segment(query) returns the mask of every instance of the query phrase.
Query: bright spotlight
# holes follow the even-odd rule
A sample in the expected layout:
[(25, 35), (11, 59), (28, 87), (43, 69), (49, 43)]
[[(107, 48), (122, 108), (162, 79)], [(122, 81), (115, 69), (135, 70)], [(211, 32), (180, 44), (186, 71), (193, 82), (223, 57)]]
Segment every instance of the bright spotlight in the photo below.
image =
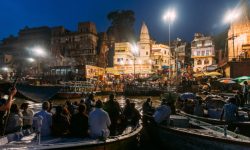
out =
[(36, 60), (33, 58), (27, 58), (28, 61), (32, 63), (33, 62)]

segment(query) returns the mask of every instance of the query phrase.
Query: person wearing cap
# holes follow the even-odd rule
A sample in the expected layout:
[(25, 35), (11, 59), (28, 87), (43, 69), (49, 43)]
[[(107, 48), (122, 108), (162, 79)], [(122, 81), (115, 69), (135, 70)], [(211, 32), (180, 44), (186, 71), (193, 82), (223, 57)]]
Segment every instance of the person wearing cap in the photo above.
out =
[(242, 91), (245, 103), (248, 103), (248, 95), (249, 91), (248, 86), (248, 82), (246, 81), (242, 82), (244, 83), (243, 87), (243, 91)]
[(92, 110), (89, 115), (89, 122), (90, 137), (95, 139), (100, 138), (107, 138), (110, 134), (109, 127), (111, 124), (110, 118), (108, 114), (105, 110), (102, 109), (103, 105), (102, 101), (101, 100), (97, 100), (95, 107), (96, 108)]

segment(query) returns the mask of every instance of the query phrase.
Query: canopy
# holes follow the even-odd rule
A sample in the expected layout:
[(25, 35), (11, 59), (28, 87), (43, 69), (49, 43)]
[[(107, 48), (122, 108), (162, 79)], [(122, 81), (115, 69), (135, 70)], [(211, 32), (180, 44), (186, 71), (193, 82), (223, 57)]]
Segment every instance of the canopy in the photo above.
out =
[(230, 79), (223, 79), (219, 81), (222, 83), (229, 84), (237, 83), (236, 82)]
[(193, 93), (188, 92), (184, 93), (180, 95), (180, 99), (184, 101), (186, 99), (192, 99), (196, 98), (196, 95)]
[(205, 72), (204, 74), (207, 76), (222, 76), (222, 74), (218, 72), (214, 72), (216, 71), (212, 72)]
[(196, 73), (192, 75), (195, 77), (201, 77), (205, 75), (202, 71), (201, 73)]
[(250, 80), (250, 76), (243, 76), (233, 79), (234, 80), (238, 82), (241, 82), (245, 80)]

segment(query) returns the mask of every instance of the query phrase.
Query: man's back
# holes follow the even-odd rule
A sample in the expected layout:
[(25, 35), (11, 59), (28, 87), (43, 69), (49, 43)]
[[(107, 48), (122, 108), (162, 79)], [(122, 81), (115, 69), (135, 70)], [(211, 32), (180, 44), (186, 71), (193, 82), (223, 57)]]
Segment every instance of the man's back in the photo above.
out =
[(44, 110), (43, 110), (39, 112), (34, 115), (34, 117), (38, 117), (42, 119), (41, 134), (42, 136), (46, 136), (51, 135), (52, 118), (52, 114)]
[(154, 120), (158, 123), (160, 123), (164, 121), (169, 121), (169, 119), (171, 112), (171, 108), (169, 106), (163, 105), (159, 107), (156, 109), (156, 111), (153, 116), (154, 116)]
[(108, 127), (111, 123), (108, 113), (104, 111), (105, 110), (99, 108), (95, 108), (95, 110), (91, 111), (89, 115), (89, 119), (90, 135), (91, 137), (96, 138), (102, 136), (102, 132), (103, 130), (108, 131)]
[(236, 118), (237, 106), (231, 103), (227, 104), (225, 104), (223, 108), (224, 110), (224, 118), (226, 122), (229, 122), (236, 121)]

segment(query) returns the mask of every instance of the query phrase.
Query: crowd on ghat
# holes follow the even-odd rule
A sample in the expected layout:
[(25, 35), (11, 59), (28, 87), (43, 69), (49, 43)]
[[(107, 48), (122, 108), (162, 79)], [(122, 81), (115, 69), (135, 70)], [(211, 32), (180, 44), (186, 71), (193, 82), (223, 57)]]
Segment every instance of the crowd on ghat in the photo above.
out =
[[(5, 126), (3, 122), (1, 124), (1, 131), (5, 131), (5, 134), (14, 132), (30, 128), (35, 129), (42, 137), (47, 136), (69, 136), (78, 137), (105, 138), (109, 136), (114, 136), (122, 133), (127, 126), (135, 126), (138, 124), (141, 117), (140, 113), (135, 107), (135, 103), (131, 102), (130, 99), (126, 99), (126, 104), (124, 108), (121, 108), (120, 104), (116, 100), (113, 94), (110, 95), (108, 101), (104, 103), (100, 100), (95, 100), (93, 94), (89, 94), (88, 98), (80, 101), (80, 103), (76, 102), (72, 103), (68, 100), (64, 105), (54, 106), (49, 102), (43, 102), (41, 111), (35, 113), (28, 107), (28, 103), (23, 103), (19, 109), (17, 104), (11, 104), (10, 111)], [(2, 111), (0, 106), (0, 111), (4, 113), (4, 108)], [(0, 118), (4, 120), (4, 115)]]

